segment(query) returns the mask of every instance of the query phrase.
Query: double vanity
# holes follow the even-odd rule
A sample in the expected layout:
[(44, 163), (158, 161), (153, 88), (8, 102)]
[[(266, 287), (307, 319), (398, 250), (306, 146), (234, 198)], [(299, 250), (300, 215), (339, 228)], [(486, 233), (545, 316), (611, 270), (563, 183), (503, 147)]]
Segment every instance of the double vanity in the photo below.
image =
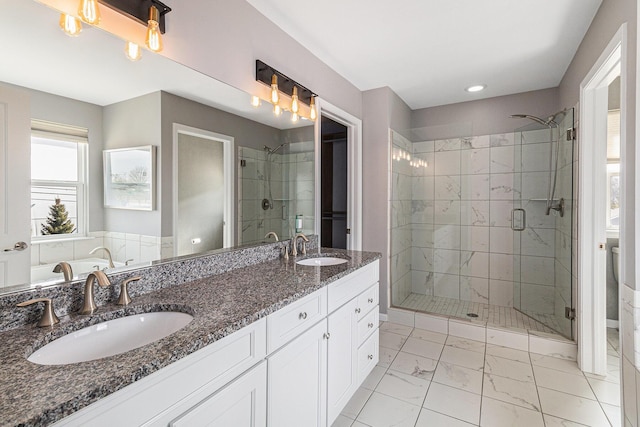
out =
[[(99, 309), (92, 315), (76, 315), (78, 283), (14, 297), (50, 297), (64, 307), (59, 308), (60, 323), (50, 328), (37, 328), (33, 322), (21, 326), (5, 314), (2, 337), (3, 374), (0, 378), (0, 410), (2, 425), (119, 426), (157, 425), (180, 426), (330, 426), (378, 360), (378, 302), (379, 254), (330, 249), (328, 254), (314, 254), (286, 260), (279, 257), (281, 245), (274, 244), (175, 261), (133, 272), (143, 278), (129, 286), (133, 302), (126, 306), (116, 305), (120, 281), (129, 278), (132, 272), (110, 275), (112, 286), (107, 290), (95, 289)], [(51, 351), (57, 340), (60, 348)]]

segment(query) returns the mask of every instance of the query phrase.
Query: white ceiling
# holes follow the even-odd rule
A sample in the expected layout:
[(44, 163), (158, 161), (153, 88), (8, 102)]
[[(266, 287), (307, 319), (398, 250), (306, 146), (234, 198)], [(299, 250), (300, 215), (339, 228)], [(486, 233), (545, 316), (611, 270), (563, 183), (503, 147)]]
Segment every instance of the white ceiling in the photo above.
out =
[[(335, 0), (308, 1), (292, 0), (247, 0), (254, 7), (362, 91), (388, 86), (414, 109), (492, 97), (558, 86), (591, 22), (602, 0)], [(463, 90), (472, 84), (486, 84), (488, 89), (476, 94), (469, 94)]]

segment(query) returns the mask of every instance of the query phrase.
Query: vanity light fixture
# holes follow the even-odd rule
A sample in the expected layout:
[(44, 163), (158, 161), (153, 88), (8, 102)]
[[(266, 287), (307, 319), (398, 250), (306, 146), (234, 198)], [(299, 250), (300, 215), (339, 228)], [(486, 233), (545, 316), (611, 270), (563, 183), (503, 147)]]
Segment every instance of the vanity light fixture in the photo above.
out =
[(251, 99), (251, 104), (252, 106), (257, 108), (258, 107), (261, 105), (261, 99), (257, 96), (252, 96)]
[(80, 18), (85, 22), (92, 25), (96, 25), (100, 23), (101, 18), (100, 11), (97, 0), (80, 0), (78, 10), (78, 14)]
[(470, 93), (479, 92), (485, 89), (487, 86), (483, 84), (479, 85), (473, 85), (466, 88), (465, 91), (470, 92)]
[(279, 103), (280, 98), (278, 84), (277, 79), (277, 75), (273, 73), (271, 80), (271, 103), (275, 105)]
[(60, 28), (68, 35), (74, 37), (79, 35), (82, 30), (82, 27), (80, 19), (70, 15), (61, 12), (59, 23)]
[(38, 0), (44, 4), (61, 12), (59, 25), (64, 32), (71, 36), (77, 36), (82, 30), (81, 21), (97, 27), (127, 41), (125, 48), (125, 54), (131, 61), (140, 60), (142, 49), (145, 44), (150, 51), (159, 52), (163, 49), (162, 35), (165, 31), (165, 15), (172, 10), (159, 0), (99, 0)]
[[(260, 60), (256, 60), (256, 80), (265, 84), (270, 88), (269, 102), (274, 105), (274, 114), (279, 115), (283, 109), (292, 112), (292, 122), (297, 122), (300, 118), (315, 121), (317, 117), (317, 110), (314, 98), (316, 94)], [(308, 113), (305, 105), (301, 104), (306, 104), (309, 108)], [(267, 100), (265, 90), (263, 97)]]
[(159, 23), (160, 15), (159, 11), (156, 7), (152, 5), (149, 9), (149, 15), (147, 31), (146, 38), (146, 44), (149, 49), (155, 52), (160, 52), (163, 48), (161, 33), (159, 29)]
[(141, 57), (141, 49), (139, 45), (133, 42), (129, 41), (128, 40), (125, 44), (125, 54), (128, 59), (132, 61), (138, 61)]

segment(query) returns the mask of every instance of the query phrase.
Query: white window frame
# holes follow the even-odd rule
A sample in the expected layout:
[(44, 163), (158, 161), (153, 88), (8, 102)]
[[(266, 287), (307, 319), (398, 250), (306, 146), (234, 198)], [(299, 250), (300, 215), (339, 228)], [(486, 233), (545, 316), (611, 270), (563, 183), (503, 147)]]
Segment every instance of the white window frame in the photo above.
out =
[[(38, 137), (67, 142), (73, 142), (78, 144), (77, 168), (78, 172), (78, 181), (51, 180), (37, 180), (31, 179), (30, 190), (35, 186), (50, 186), (70, 188), (75, 188), (77, 196), (77, 211), (76, 232), (71, 234), (41, 235), (30, 236), (33, 243), (55, 240), (71, 240), (80, 238), (84, 238), (88, 236), (88, 197), (87, 193), (88, 183), (88, 164), (89, 158), (88, 135), (88, 130), (84, 128), (42, 121), (33, 119), (32, 124), (31, 137)], [(30, 222), (33, 224), (33, 217)]]

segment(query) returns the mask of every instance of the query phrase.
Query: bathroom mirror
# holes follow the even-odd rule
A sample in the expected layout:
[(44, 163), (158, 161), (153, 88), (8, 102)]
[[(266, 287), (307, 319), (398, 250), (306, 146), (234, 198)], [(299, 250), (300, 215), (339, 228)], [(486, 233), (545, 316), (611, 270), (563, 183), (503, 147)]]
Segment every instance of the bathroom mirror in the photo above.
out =
[[(76, 278), (84, 271), (108, 267), (107, 250), (93, 251), (97, 247), (108, 248), (115, 266), (132, 268), (172, 257), (197, 254), (220, 248), (262, 243), (268, 231), (275, 231), (282, 240), (297, 231), (314, 234), (314, 123), (306, 120), (290, 121), (288, 113), (275, 117), (269, 104), (252, 107), (250, 95), (168, 59), (145, 50), (140, 61), (132, 62), (124, 56), (124, 41), (86, 24), (78, 37), (69, 37), (58, 28), (58, 12), (31, 0), (6, 4), (0, 17), (0, 38), (12, 41), (3, 48), (3, 65), (0, 69), (0, 95), (4, 87), (18, 90), (28, 101), (31, 118), (51, 128), (42, 131), (50, 135), (61, 129), (72, 134), (79, 130), (85, 132), (86, 162), (79, 170), (85, 179), (78, 185), (79, 193), (65, 200), (60, 185), (51, 189), (42, 203), (33, 203), (33, 193), (24, 197), (25, 207), (32, 206), (31, 231), (24, 230), (29, 247), (23, 254), (26, 280), (0, 283), (0, 292), (11, 292), (37, 284), (46, 285), (63, 282), (62, 273), (47, 277), (57, 262), (71, 262)], [(156, 152), (155, 203), (151, 210), (113, 209), (104, 205), (103, 151), (152, 145)], [(177, 173), (194, 169), (194, 158), (204, 151), (223, 158), (219, 179), (225, 181), (230, 197), (224, 198), (213, 189), (208, 194), (232, 217), (180, 220), (187, 217), (188, 211), (203, 210), (203, 194), (193, 194), (195, 175)], [(72, 234), (40, 236), (38, 231), (57, 198), (61, 197), (75, 224)], [(14, 268), (15, 251), (0, 256), (9, 268)], [(224, 240), (214, 223), (226, 228)], [(304, 218), (301, 228), (296, 228), (296, 217)], [(185, 221), (190, 227), (178, 230)]]

